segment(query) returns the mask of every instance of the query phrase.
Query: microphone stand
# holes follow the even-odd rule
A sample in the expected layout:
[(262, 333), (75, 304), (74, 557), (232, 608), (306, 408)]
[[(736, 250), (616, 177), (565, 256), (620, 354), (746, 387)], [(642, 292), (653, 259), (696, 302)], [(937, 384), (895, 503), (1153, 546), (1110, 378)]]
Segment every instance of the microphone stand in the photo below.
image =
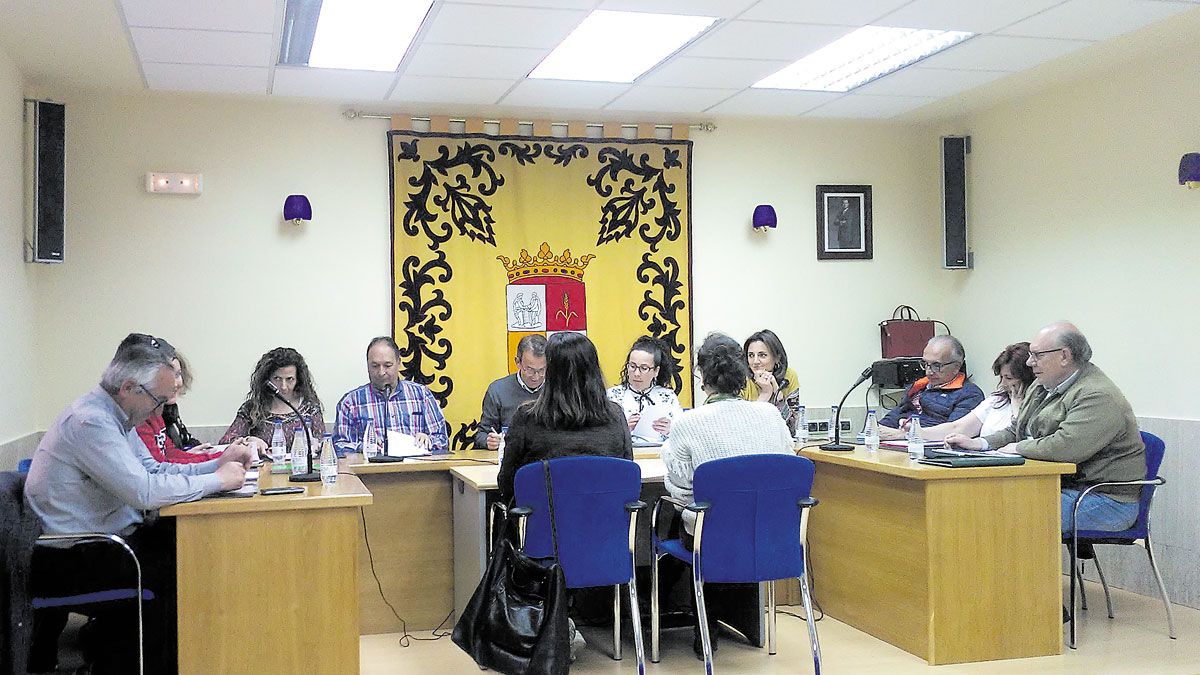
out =
[(842, 398), (838, 406), (837, 414), (833, 420), (834, 428), (833, 442), (820, 445), (819, 448), (824, 451), (839, 452), (853, 451), (854, 446), (850, 444), (841, 443), (840, 438), (840, 417), (843, 406), (849, 395), (863, 382), (871, 376), (873, 368), (869, 367), (862, 372), (860, 376)]
[(319, 482), (321, 478), (319, 470), (314, 470), (315, 462), (313, 452), (312, 433), (298, 409), (285, 397), (281, 393), (273, 382), (268, 381), (267, 384), (276, 398), (285, 403), (296, 415), (301, 424), (307, 440), (308, 462), (308, 472), (301, 474), (292, 474), (289, 479), (290, 482)]

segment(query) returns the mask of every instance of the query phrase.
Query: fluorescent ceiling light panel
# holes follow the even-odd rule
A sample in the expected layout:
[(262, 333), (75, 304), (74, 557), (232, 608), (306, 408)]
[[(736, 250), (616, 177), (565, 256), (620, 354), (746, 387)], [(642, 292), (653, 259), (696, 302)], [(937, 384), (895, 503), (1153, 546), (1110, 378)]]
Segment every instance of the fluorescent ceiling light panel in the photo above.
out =
[(432, 0), (323, 0), (308, 63), (309, 67), (378, 71), (394, 71), (403, 57), (432, 4)]
[(530, 78), (630, 83), (711, 26), (718, 19), (711, 17), (595, 10), (529, 74)]
[(844, 92), (895, 71), (960, 42), (975, 34), (968, 32), (885, 27), (868, 25), (854, 31), (756, 83), (753, 88), (765, 88)]

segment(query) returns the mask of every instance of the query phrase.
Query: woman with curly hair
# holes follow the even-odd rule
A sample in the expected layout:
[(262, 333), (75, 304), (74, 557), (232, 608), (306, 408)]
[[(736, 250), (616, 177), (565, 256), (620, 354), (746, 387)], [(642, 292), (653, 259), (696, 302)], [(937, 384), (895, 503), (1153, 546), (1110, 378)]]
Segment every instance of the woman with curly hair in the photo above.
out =
[(268, 383), (273, 384), (279, 391), (304, 417), (309, 418), (314, 439), (319, 439), (324, 432), (323, 408), (315, 390), (315, 384), (303, 356), (292, 347), (277, 347), (264, 354), (259, 360), (250, 378), (250, 390), (220, 442), (225, 443), (242, 436), (260, 439), (258, 450), (263, 451), (269, 446), (276, 422), (282, 425), (286, 444), (290, 448), (294, 429), (301, 422), (288, 406), (275, 395)]
[(674, 378), (674, 362), (662, 341), (649, 336), (642, 336), (637, 339), (630, 348), (618, 385), (606, 390), (607, 398), (622, 407), (631, 433), (636, 429), (643, 413), (649, 409), (667, 412), (653, 421), (653, 432), (646, 438), (639, 437), (635, 440), (659, 443), (669, 435), (671, 422), (682, 410), (675, 392), (670, 388)]

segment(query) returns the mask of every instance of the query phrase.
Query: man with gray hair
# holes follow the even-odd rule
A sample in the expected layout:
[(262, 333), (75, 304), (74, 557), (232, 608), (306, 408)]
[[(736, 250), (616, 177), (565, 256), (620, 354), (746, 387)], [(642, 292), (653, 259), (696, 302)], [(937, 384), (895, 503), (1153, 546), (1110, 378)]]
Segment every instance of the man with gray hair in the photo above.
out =
[[(1043, 326), (1030, 343), (1028, 363), (1037, 378), (1027, 391), (1017, 418), (1009, 428), (982, 438), (971, 439), (957, 434), (947, 435), (946, 443), (968, 450), (996, 449), (1034, 459), (1076, 463), (1076, 474), (1062, 479), (1061, 528), (1068, 532), (1073, 503), (1083, 489), (1102, 482), (1142, 480), (1146, 471), (1145, 450), (1132, 408), (1118, 387), (1091, 361), (1092, 348), (1075, 325), (1064, 321)], [(1078, 529), (1117, 531), (1130, 527), (1137, 517), (1140, 486), (1113, 486), (1097, 488), (1086, 496), (1078, 508)]]
[(521, 338), (517, 345), (515, 360), (516, 372), (492, 382), (486, 390), (482, 404), (482, 410), (475, 439), (475, 448), (498, 449), (501, 437), (500, 431), (509, 424), (518, 406), (537, 397), (545, 378), (546, 364), (545, 352), (547, 340), (542, 334), (529, 334)]
[[(102, 533), (121, 535), (138, 555), (145, 587), (155, 592), (156, 600), (146, 603), (145, 636), (148, 672), (169, 672), (175, 670), (175, 577), (174, 534), (171, 519), (157, 520), (155, 511), (161, 507), (241, 487), (253, 453), (246, 445), (231, 446), (220, 458), (192, 465), (155, 462), (134, 428), (162, 407), (175, 392), (175, 378), (171, 363), (173, 349), (149, 335), (120, 348), (104, 372), (99, 385), (72, 403), (48, 429), (33, 456), (25, 487), (25, 498), (47, 534)], [(83, 544), (67, 549), (36, 549), (33, 592), (38, 595), (41, 584), (61, 595), (126, 587), (133, 581), (128, 561), (113, 545)], [(97, 619), (93, 632), (98, 649), (95, 672), (136, 672), (137, 645), (129, 629), (136, 620), (125, 607)], [(55, 643), (66, 614), (35, 622), (35, 642)]]
[(961, 342), (951, 335), (937, 335), (930, 339), (923, 351), (921, 364), (927, 376), (918, 380), (907, 390), (902, 401), (881, 420), (880, 437), (886, 439), (904, 438), (904, 432), (898, 428), (910, 418), (918, 417), (923, 428), (959, 419), (974, 410), (984, 399), (985, 395), (977, 385), (968, 381), (964, 371), (965, 351)]

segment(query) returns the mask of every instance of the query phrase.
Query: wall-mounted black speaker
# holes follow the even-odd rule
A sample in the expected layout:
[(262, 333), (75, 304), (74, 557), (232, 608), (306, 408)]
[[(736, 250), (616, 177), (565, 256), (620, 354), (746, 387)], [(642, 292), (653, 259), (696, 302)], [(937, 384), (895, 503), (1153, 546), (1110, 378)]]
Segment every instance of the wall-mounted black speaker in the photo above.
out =
[(967, 232), (966, 187), (966, 156), (970, 151), (970, 136), (949, 136), (942, 139), (944, 254), (944, 267), (950, 269), (966, 269), (974, 266), (968, 246)]
[(65, 105), (46, 101), (25, 100), (28, 185), (27, 191), (29, 220), (28, 237), (28, 261), (46, 263), (63, 262), (65, 233), (64, 203), (65, 167)]

